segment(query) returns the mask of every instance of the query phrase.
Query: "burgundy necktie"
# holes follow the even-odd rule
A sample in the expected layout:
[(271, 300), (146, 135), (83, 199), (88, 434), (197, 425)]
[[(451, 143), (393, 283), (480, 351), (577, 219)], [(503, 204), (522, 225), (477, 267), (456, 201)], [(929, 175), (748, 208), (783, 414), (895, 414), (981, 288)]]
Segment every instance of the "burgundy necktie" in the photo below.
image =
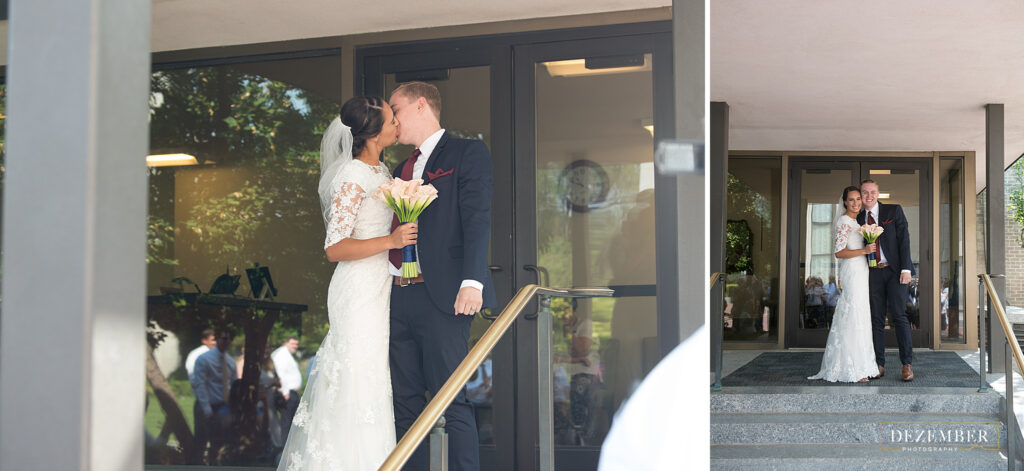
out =
[[(876, 239), (876, 245), (874, 253), (876, 259), (878, 263), (881, 263), (880, 245)], [(868, 224), (873, 225), (877, 224), (871, 211), (867, 211), (867, 220)]]
[[(413, 152), (403, 168), (400, 177), (403, 180), (408, 181), (412, 179), (414, 165), (421, 154), (420, 150), (417, 147)], [(396, 268), (401, 269), (402, 261), (402, 249), (391, 249), (389, 252), (389, 259), (392, 265)], [(400, 224), (397, 215), (394, 214), (391, 229), (392, 233)]]

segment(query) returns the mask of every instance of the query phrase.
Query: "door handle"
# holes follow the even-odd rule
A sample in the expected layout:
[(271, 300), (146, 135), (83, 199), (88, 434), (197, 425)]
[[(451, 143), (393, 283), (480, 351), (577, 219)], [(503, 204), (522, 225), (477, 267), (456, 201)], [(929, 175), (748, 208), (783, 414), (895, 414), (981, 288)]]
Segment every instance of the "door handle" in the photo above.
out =
[[(529, 264), (523, 266), (523, 269), (534, 272), (538, 286), (547, 286), (548, 276), (548, 272), (546, 268), (535, 265)], [(541, 300), (539, 295), (537, 299), (536, 309), (533, 314), (528, 314), (523, 317), (526, 319), (536, 319), (539, 315), (541, 308)]]
[[(486, 313), (488, 312), (481, 311), (481, 317), (492, 321), (498, 318), (498, 315), (492, 314)], [(504, 269), (500, 266), (496, 265), (489, 265), (489, 271), (493, 273), (496, 272), (500, 272)]]

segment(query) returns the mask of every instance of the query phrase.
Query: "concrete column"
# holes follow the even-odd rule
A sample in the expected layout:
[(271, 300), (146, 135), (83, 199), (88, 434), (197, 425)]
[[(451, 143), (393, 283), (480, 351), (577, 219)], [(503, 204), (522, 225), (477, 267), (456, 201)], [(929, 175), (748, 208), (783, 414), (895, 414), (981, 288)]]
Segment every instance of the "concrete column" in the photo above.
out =
[[(706, 271), (699, 268), (706, 265), (704, 232), (702, 228), (705, 219), (704, 202), (704, 169), (700, 168), (698, 173), (685, 173), (676, 175), (677, 200), (675, 234), (671, 243), (677, 246), (676, 260), (678, 279), (679, 340), (684, 340), (705, 323), (704, 301), (706, 297)], [(674, 0), (673, 5), (673, 53), (675, 104), (675, 134), (678, 139), (703, 143), (705, 139), (706, 102), (705, 87), (705, 5), (703, 0)]]
[(0, 338), (0, 470), (140, 470), (143, 462), (145, 279), (148, 113), (150, 62), (150, 2), (129, 0), (36, 0), (11, 2), (9, 37), (7, 151), (3, 201), (3, 299)]
[[(1006, 274), (1005, 216), (1004, 159), (1004, 104), (986, 104), (986, 179), (987, 183), (986, 212), (986, 242), (988, 249), (986, 255), (986, 274)], [(988, 337), (990, 361), (988, 363), (992, 372), (1003, 372), (1005, 361), (1003, 344), (1005, 337), (990, 304), (989, 311), (990, 315), (986, 321), (989, 328)], [(995, 278), (993, 283), (999, 297), (1005, 301), (1005, 279)]]

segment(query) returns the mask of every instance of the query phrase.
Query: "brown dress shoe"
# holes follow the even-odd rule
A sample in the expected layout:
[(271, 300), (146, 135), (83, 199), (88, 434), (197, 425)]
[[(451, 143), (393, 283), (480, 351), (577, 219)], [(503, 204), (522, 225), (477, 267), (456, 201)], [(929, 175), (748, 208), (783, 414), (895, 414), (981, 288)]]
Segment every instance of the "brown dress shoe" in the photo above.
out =
[(910, 364), (905, 364), (907, 365), (903, 365), (902, 374), (902, 380), (908, 382), (914, 380), (914, 375)]
[(884, 376), (885, 370), (883, 366), (878, 366), (878, 375), (876, 376), (869, 377), (869, 379), (878, 379)]

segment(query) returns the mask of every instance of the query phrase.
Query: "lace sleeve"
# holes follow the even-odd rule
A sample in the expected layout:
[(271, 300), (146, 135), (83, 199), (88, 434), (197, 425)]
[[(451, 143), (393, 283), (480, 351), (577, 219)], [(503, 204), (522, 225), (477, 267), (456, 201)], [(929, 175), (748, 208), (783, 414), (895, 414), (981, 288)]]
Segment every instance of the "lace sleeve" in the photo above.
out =
[(834, 253), (838, 252), (846, 248), (848, 244), (851, 227), (849, 224), (840, 224), (837, 228), (835, 235)]
[(327, 232), (325, 244), (325, 249), (350, 236), (354, 228), (358, 211), (362, 201), (366, 193), (361, 186), (353, 182), (344, 182), (333, 190), (331, 207), (327, 225)]

